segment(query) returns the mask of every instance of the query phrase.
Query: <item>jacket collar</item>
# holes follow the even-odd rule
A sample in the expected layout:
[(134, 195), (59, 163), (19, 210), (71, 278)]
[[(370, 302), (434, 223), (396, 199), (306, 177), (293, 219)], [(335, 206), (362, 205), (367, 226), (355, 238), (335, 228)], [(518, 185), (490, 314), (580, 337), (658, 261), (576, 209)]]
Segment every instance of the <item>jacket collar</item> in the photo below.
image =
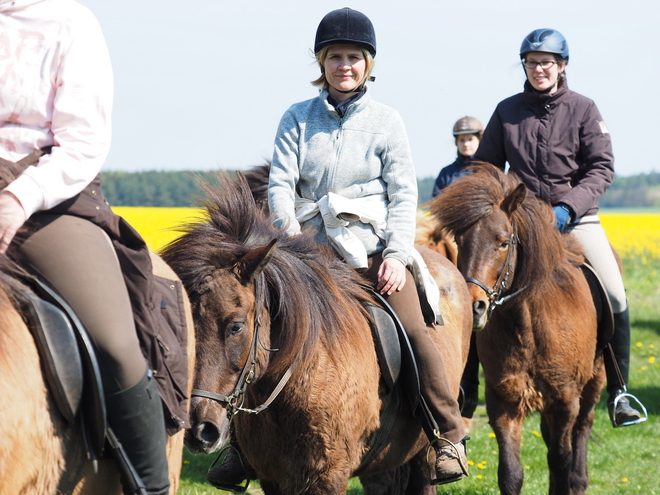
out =
[(343, 109), (343, 114), (328, 101), (329, 93), (327, 90), (321, 90), (319, 96), (328, 111), (336, 114), (340, 118), (344, 118), (351, 113), (358, 111), (366, 105), (370, 99), (370, 96), (368, 86), (365, 86), (361, 96), (348, 104), (348, 106)]
[(531, 106), (546, 107), (547, 105), (551, 105), (559, 103), (568, 95), (568, 85), (565, 77), (559, 79), (557, 91), (553, 94), (541, 93), (533, 88), (529, 81), (525, 81), (523, 96), (526, 102)]

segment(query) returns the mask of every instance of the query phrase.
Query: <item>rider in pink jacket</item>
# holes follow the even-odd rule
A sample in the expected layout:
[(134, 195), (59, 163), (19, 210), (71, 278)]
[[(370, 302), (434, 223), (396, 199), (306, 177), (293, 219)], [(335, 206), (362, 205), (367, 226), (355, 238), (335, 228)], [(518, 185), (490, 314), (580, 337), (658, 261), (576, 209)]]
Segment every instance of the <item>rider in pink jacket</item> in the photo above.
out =
[[(113, 77), (108, 50), (98, 21), (87, 8), (72, 0), (0, 0), (0, 170), (5, 181), (18, 174), (0, 193), (0, 253), (7, 253), (24, 267), (56, 290), (74, 310), (93, 341), (105, 395), (107, 421), (125, 450), (138, 476), (124, 481), (126, 494), (168, 494), (169, 485), (163, 405), (155, 379), (145, 360), (137, 334), (133, 306), (114, 244), (129, 235), (131, 252), (146, 263), (123, 262), (139, 273), (139, 280), (150, 280), (151, 266), (146, 246), (137, 233), (112, 212), (103, 198), (98, 175), (110, 148)], [(94, 218), (106, 218), (108, 228), (104, 230)], [(30, 228), (17, 232), (27, 221)]]

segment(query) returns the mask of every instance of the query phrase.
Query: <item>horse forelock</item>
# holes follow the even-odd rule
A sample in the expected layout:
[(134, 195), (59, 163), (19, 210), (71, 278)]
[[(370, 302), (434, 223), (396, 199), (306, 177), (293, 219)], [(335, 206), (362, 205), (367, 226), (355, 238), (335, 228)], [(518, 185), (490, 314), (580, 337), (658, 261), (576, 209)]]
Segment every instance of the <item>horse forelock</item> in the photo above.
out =
[(440, 223), (442, 227), (455, 236), (459, 236), (492, 212), (493, 210), (505, 197), (504, 176), (496, 167), (486, 164), (470, 168), (470, 173), (461, 177), (446, 188), (429, 203), (430, 210)]

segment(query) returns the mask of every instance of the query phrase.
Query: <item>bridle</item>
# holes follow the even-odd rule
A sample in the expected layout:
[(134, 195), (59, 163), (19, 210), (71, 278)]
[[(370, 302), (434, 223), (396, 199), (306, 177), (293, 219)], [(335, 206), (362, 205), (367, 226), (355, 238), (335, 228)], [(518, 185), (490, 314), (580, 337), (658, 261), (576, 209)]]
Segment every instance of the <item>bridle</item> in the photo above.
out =
[[(255, 375), (257, 360), (257, 352), (259, 345), (270, 352), (275, 352), (279, 349), (268, 349), (260, 342), (261, 316), (258, 314), (255, 320), (255, 329), (251, 345), (250, 353), (232, 393), (228, 396), (212, 392), (199, 389), (193, 389), (191, 393), (191, 397), (203, 397), (217, 402), (226, 407), (227, 420), (231, 421), (232, 417), (238, 412), (245, 412), (251, 414), (258, 414), (268, 407), (279, 394), (287, 383), (292, 373), (291, 368), (288, 368), (269, 397), (263, 404), (256, 408), (252, 409), (244, 407), (245, 395), (247, 388), (252, 382)], [(257, 282), (255, 289), (256, 308), (261, 307), (261, 302), (263, 298), (260, 295), (259, 285)]]
[(483, 282), (471, 277), (464, 277), (466, 282), (474, 284), (481, 288), (485, 292), (489, 299), (488, 316), (490, 318), (495, 308), (502, 305), (521, 293), (525, 287), (505, 296), (503, 294), (507, 288), (509, 279), (514, 272), (513, 261), (516, 242), (515, 224), (514, 231), (511, 235), (509, 249), (507, 253), (507, 257), (505, 267), (501, 273), (492, 289), (489, 289)]

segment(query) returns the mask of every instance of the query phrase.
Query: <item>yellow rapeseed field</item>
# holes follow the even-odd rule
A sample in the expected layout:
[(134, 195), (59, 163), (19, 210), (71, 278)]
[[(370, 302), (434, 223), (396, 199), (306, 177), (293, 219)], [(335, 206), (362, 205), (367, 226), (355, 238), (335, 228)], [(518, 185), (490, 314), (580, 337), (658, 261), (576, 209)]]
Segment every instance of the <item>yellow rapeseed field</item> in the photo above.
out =
[(167, 244), (182, 234), (176, 230), (183, 225), (193, 222), (198, 222), (204, 218), (204, 210), (197, 208), (186, 208), (182, 207), (172, 208), (148, 207), (112, 207), (113, 211), (124, 218), (142, 235), (150, 249), (157, 252)]
[[(611, 242), (622, 256), (660, 257), (660, 214), (632, 213), (600, 213), (601, 220)], [(114, 207), (114, 211), (128, 220), (145, 239), (151, 250), (158, 251), (181, 234), (176, 229), (183, 224), (199, 221), (204, 218), (204, 210), (197, 208), (168, 208), (146, 207)]]
[(630, 257), (638, 256), (660, 258), (660, 213), (641, 213), (637, 214), (623, 213), (601, 213), (600, 218), (610, 241), (620, 255)]

